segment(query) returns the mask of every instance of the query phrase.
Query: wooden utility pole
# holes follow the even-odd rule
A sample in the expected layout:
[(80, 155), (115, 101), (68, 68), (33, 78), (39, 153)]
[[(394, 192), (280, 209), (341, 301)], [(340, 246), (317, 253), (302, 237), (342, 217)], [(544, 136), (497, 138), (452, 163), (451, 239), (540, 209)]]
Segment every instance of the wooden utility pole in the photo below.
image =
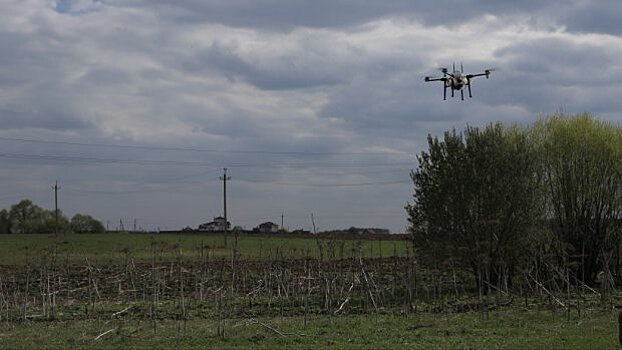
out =
[(221, 178), (219, 179), (223, 181), (223, 197), (224, 225), (224, 244), (226, 248), (227, 246), (227, 233), (228, 229), (227, 206), (227, 202), (226, 185), (227, 181), (231, 179), (231, 177), (227, 175), (227, 168), (223, 168), (224, 171), (223, 176), (219, 177)]
[(316, 234), (317, 234), (317, 232), (315, 224), (314, 217), (313, 213), (311, 213), (311, 218), (313, 229), (313, 233)]
[(56, 181), (54, 186), (53, 187), (54, 191), (55, 211), (55, 234), (57, 237), (58, 233), (58, 189), (59, 189), (58, 185), (58, 181)]

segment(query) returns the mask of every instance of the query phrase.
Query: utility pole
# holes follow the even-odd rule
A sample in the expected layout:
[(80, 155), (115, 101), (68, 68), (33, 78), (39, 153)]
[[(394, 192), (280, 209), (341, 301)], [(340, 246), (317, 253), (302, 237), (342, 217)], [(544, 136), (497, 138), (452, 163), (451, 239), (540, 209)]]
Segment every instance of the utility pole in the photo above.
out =
[(314, 217), (313, 213), (311, 213), (311, 219), (313, 227), (313, 233), (316, 234), (317, 234), (317, 232), (315, 224)]
[(284, 212), (283, 210), (281, 217), (281, 230), (284, 231), (285, 231), (284, 226)]
[(227, 176), (227, 168), (223, 168), (224, 171), (223, 176), (219, 177), (221, 178), (219, 179), (223, 181), (223, 191), (224, 223), (224, 244), (226, 248), (227, 246), (227, 233), (228, 229), (227, 225), (228, 221), (227, 214), (227, 201), (226, 188), (226, 184), (228, 180), (231, 180), (231, 176)]
[(53, 187), (54, 191), (55, 209), (55, 234), (57, 237), (58, 233), (58, 189), (59, 189), (58, 185), (58, 181), (56, 181), (54, 186)]

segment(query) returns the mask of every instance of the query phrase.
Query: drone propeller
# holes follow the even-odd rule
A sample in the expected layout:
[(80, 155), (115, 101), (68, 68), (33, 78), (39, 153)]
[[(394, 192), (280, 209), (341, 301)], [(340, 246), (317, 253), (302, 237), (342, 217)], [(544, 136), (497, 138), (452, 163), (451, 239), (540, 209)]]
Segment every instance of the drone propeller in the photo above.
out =
[(488, 79), (491, 72), (498, 70), (498, 68), (488, 68), (490, 69), (485, 69), (484, 72), (487, 79)]
[(436, 69), (440, 71), (443, 73), (443, 76), (449, 76), (453, 77), (455, 76), (451, 73), (449, 73), (448, 68), (444, 67), (440, 67)]

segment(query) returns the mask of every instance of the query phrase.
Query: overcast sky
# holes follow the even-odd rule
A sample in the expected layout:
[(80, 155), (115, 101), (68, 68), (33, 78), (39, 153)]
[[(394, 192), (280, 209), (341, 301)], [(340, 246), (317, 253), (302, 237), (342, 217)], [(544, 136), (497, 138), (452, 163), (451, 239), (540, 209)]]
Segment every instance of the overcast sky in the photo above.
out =
[[(426, 135), (498, 121), (528, 125), (540, 117), (561, 109), (572, 114), (587, 111), (602, 119), (620, 123), (622, 80), (622, 4), (619, 0), (515, 1), (482, 0), (478, 1), (232, 0), (165, 1), (161, 0), (5, 0), (0, 3), (0, 209), (28, 197), (44, 208), (53, 208), (53, 183), (59, 181), (59, 206), (68, 217), (78, 213), (92, 214), (114, 230), (122, 219), (125, 228), (164, 229), (195, 227), (222, 214), (222, 172), (228, 167), (228, 214), (233, 224), (250, 229), (264, 221), (282, 222), (290, 229), (312, 229), (311, 212), (318, 230), (356, 227), (380, 227), (403, 233), (407, 223), (404, 207), (413, 194), (409, 173), (416, 165), (415, 155), (426, 148)], [(473, 82), (473, 99), (442, 101), (442, 84), (423, 82), (423, 77), (455, 62), (463, 62), (465, 71), (476, 73), (491, 67), (498, 68), (489, 79), (479, 78)]]

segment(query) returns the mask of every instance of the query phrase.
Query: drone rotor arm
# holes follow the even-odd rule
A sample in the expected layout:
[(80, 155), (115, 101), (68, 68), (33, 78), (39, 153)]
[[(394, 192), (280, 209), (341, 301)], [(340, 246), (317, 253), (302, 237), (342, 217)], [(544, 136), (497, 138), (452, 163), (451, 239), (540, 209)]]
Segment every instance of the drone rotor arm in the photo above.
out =
[(484, 76), (488, 79), (491, 73), (491, 72), (497, 70), (496, 68), (491, 68), (489, 69), (485, 69), (483, 73), (473, 74), (466, 75), (468, 79), (475, 77)]
[(474, 74), (470, 74), (466, 75), (467, 79), (470, 79), (476, 77), (483, 76), (487, 76), (491, 73), (487, 72), (489, 73), (482, 73)]
[(426, 77), (425, 76), (424, 81), (428, 82), (435, 81), (446, 81), (447, 79), (443, 77), (443, 78)]

